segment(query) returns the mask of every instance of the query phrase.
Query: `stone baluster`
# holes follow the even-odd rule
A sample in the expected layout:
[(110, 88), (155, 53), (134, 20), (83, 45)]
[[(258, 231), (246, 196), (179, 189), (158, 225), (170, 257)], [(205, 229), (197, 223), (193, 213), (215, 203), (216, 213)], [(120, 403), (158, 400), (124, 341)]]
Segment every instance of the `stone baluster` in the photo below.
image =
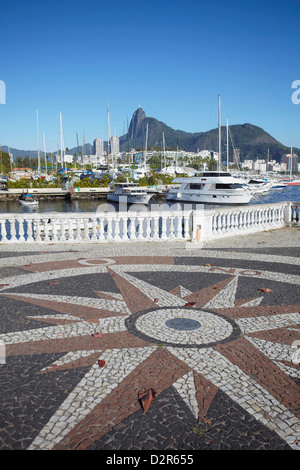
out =
[(221, 232), (221, 222), (220, 218), (221, 218), (219, 213), (217, 214), (216, 215), (216, 232), (219, 236)]
[(123, 241), (128, 241), (129, 237), (128, 232), (129, 224), (129, 220), (128, 216), (124, 214), (122, 218), (122, 237), (121, 237)]
[(97, 241), (97, 227), (96, 229), (97, 225), (97, 220), (94, 216), (92, 219), (91, 239), (91, 242), (93, 242)]
[(266, 209), (263, 209), (262, 212), (262, 224), (263, 228), (266, 228), (266, 223), (267, 213)]
[(60, 233), (59, 240), (62, 242), (66, 242), (66, 227), (65, 220), (66, 219), (62, 218), (60, 224)]
[(238, 232), (238, 215), (237, 210), (234, 210), (232, 216), (233, 216), (232, 219), (232, 227), (233, 235), (237, 234)]
[(220, 214), (221, 224), (221, 233), (224, 234), (227, 232), (227, 224), (226, 215), (224, 212)]
[(89, 220), (88, 218), (84, 218), (83, 221), (84, 230), (83, 233), (83, 240), (84, 242), (88, 242), (90, 241), (89, 234)]
[(78, 217), (78, 219), (76, 219), (76, 224), (75, 237), (74, 241), (76, 242), (80, 242), (81, 240), (81, 221)]
[(244, 231), (248, 232), (249, 226), (249, 214), (248, 210), (245, 210), (244, 213)]
[(216, 224), (215, 215), (212, 215), (211, 220), (211, 228), (212, 234), (214, 237), (214, 235), (216, 231)]
[(143, 217), (139, 216), (137, 218), (138, 223), (137, 238), (140, 242), (143, 238), (143, 219), (144, 221)]
[(170, 239), (173, 240), (176, 238), (175, 235), (175, 216), (173, 213), (170, 217)]
[(35, 219), (34, 219), (35, 237), (35, 242), (40, 243), (42, 240), (41, 236), (42, 220), (39, 218)]
[(30, 218), (28, 218), (26, 222), (27, 222), (26, 231), (27, 237), (26, 241), (29, 242), (34, 242), (34, 221)]
[(152, 239), (154, 240), (158, 240), (159, 238), (159, 217), (158, 215), (154, 215), (152, 221), (153, 219), (153, 223), (152, 228), (153, 226), (152, 235)]
[(167, 238), (167, 217), (165, 213), (163, 213), (161, 219), (162, 226), (161, 233), (161, 238), (162, 240), (166, 240)]
[(174, 222), (174, 235), (176, 240), (182, 240), (183, 238), (183, 233), (182, 235), (183, 229), (183, 218), (181, 213), (177, 215), (176, 216)]
[(104, 225), (104, 221), (103, 217), (100, 217), (98, 223), (97, 227), (98, 229), (98, 238), (101, 242), (105, 241)]
[(253, 231), (254, 225), (253, 219), (254, 215), (254, 214), (253, 210), (249, 210), (248, 215), (249, 219), (248, 220), (250, 230)]
[(153, 223), (153, 218), (150, 213), (150, 216), (148, 217), (147, 215), (145, 218), (145, 225), (146, 223), (145, 234), (146, 240), (149, 241), (152, 239), (151, 227)]
[(10, 242), (16, 243), (17, 242), (16, 233), (16, 229), (15, 225), (16, 223), (16, 219), (9, 221), (10, 225), (10, 232), (11, 236), (10, 238)]
[(50, 241), (51, 233), (50, 228), (51, 230), (51, 220), (47, 218), (44, 222), (44, 242), (46, 242)]
[(52, 237), (52, 242), (57, 242), (59, 241), (58, 236), (58, 225), (60, 224), (60, 220), (58, 219), (51, 219)]
[(127, 220), (127, 229), (128, 239), (131, 240), (135, 238), (135, 225), (132, 214)]
[(74, 235), (75, 229), (74, 222), (72, 218), (68, 218), (66, 226), (66, 236), (68, 233), (68, 240), (69, 242), (73, 242), (75, 239)]
[(19, 242), (23, 243), (25, 241), (25, 237), (24, 222), (24, 217), (20, 217), (16, 220), (18, 220), (19, 230)]
[(229, 225), (229, 229), (232, 234), (234, 233), (234, 223), (233, 225), (234, 218), (234, 214), (231, 212), (229, 215), (229, 219), (228, 223)]
[(0, 219), (0, 242), (3, 243), (7, 242), (6, 234), (5, 221), (2, 219)]
[(112, 220), (111, 216), (108, 215), (107, 218), (107, 239), (108, 241), (112, 241), (113, 239), (112, 224)]
[(115, 226), (114, 235), (114, 241), (120, 242), (122, 240), (121, 237), (121, 230), (123, 218), (118, 215), (114, 217), (114, 228)]

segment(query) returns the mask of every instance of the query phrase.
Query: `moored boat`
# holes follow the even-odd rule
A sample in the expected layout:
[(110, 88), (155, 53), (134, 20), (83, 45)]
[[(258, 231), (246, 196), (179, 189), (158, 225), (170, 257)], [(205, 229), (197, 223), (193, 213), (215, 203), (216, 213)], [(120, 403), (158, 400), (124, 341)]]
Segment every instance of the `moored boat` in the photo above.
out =
[(107, 200), (114, 202), (120, 202), (120, 198), (126, 198), (126, 202), (129, 204), (148, 204), (150, 200), (153, 196), (153, 194), (149, 193), (145, 190), (141, 188), (139, 188), (137, 183), (132, 183), (126, 182), (128, 183), (114, 183), (113, 188), (114, 189), (107, 194)]
[(20, 204), (24, 206), (36, 206), (39, 204), (38, 200), (34, 195), (28, 194), (24, 194), (20, 197), (19, 202)]
[(180, 187), (170, 189), (167, 194), (166, 199), (171, 201), (210, 204), (225, 204), (229, 205), (234, 204), (248, 204), (252, 197), (252, 194), (249, 189), (244, 186), (243, 182), (236, 179), (229, 172), (215, 171), (207, 171), (190, 178), (175, 178), (172, 183), (180, 183)]

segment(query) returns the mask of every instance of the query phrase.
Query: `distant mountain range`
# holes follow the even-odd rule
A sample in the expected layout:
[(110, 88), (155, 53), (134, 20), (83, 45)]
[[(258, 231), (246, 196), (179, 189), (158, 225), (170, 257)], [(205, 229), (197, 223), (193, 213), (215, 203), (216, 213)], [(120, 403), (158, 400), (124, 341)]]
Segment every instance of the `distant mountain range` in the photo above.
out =
[[(163, 134), (166, 148), (176, 148), (191, 152), (195, 152), (203, 150), (208, 150), (218, 152), (218, 128), (205, 132), (201, 132), (191, 133), (180, 130), (175, 130), (155, 118), (147, 117), (142, 108), (138, 108), (133, 114), (127, 133), (120, 137), (120, 150), (125, 151), (135, 148), (140, 149), (144, 148), (146, 143), (146, 130), (148, 124), (148, 135), (147, 148), (156, 147), (160, 149), (163, 147)], [(233, 125), (229, 127), (229, 151), (230, 161), (232, 161), (233, 149), (239, 149), (241, 162), (248, 159), (266, 159), (269, 150), (269, 159), (280, 162), (285, 155), (290, 152), (290, 148), (283, 145), (261, 128), (251, 124), (247, 123), (240, 125)], [(27, 155), (31, 158), (37, 157), (37, 150), (21, 150), (2, 146), (2, 150), (7, 153), (9, 149), (15, 160), (18, 156), (24, 158)], [(226, 157), (226, 148), (227, 144), (226, 139), (227, 129), (223, 125), (221, 129), (222, 135), (222, 155), (224, 160)], [(84, 147), (80, 146), (69, 149), (69, 154), (80, 154)], [(93, 155), (93, 146), (88, 143), (84, 146), (86, 155)], [(40, 151), (40, 155), (43, 156), (45, 152)], [(107, 149), (107, 141), (103, 144)], [(294, 151), (300, 151), (295, 148)]]

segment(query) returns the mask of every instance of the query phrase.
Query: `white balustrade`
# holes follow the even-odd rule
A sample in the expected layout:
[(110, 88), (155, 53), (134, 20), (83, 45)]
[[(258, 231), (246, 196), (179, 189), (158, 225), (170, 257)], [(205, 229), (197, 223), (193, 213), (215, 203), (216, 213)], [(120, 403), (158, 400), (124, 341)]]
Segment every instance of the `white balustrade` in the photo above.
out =
[[(251, 233), (284, 227), (293, 222), (299, 222), (299, 213), (300, 203), (283, 202), (279, 203), (246, 206), (238, 207), (230, 207), (207, 210), (193, 211), (193, 241), (198, 241), (203, 242), (214, 239)], [(196, 230), (201, 234), (200, 239), (196, 237)]]
[(0, 243), (25, 243), (29, 242), (40, 243), (81, 243), (91, 243), (137, 241), (148, 241), (187, 240), (191, 238), (191, 212), (175, 211), (169, 212), (165, 211), (133, 212), (129, 211), (116, 213), (71, 213), (11, 214), (1, 214), (0, 219)]
[(230, 207), (206, 210), (189, 210), (133, 211), (97, 213), (64, 213), (0, 214), (0, 243), (92, 243), (138, 241), (171, 241), (188, 240), (202, 242), (218, 238), (239, 235), (283, 227), (287, 225), (299, 224), (300, 203), (292, 202), (235, 207)]

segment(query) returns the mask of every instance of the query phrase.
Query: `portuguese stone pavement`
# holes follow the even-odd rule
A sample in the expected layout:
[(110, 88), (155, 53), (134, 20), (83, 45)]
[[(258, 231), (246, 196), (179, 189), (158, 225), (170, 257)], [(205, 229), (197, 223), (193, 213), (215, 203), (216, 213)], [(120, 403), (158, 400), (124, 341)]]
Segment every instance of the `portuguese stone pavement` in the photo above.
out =
[[(188, 243), (140, 243), (92, 245), (49, 244), (0, 246), (0, 313), (1, 381), (0, 450), (174, 450), (178, 451), (211, 450), (300, 450), (299, 346), (300, 342), (299, 286), (300, 282), (300, 229), (288, 228), (245, 237), (225, 239), (198, 248)], [(151, 397), (149, 410), (141, 398), (144, 392)]]

